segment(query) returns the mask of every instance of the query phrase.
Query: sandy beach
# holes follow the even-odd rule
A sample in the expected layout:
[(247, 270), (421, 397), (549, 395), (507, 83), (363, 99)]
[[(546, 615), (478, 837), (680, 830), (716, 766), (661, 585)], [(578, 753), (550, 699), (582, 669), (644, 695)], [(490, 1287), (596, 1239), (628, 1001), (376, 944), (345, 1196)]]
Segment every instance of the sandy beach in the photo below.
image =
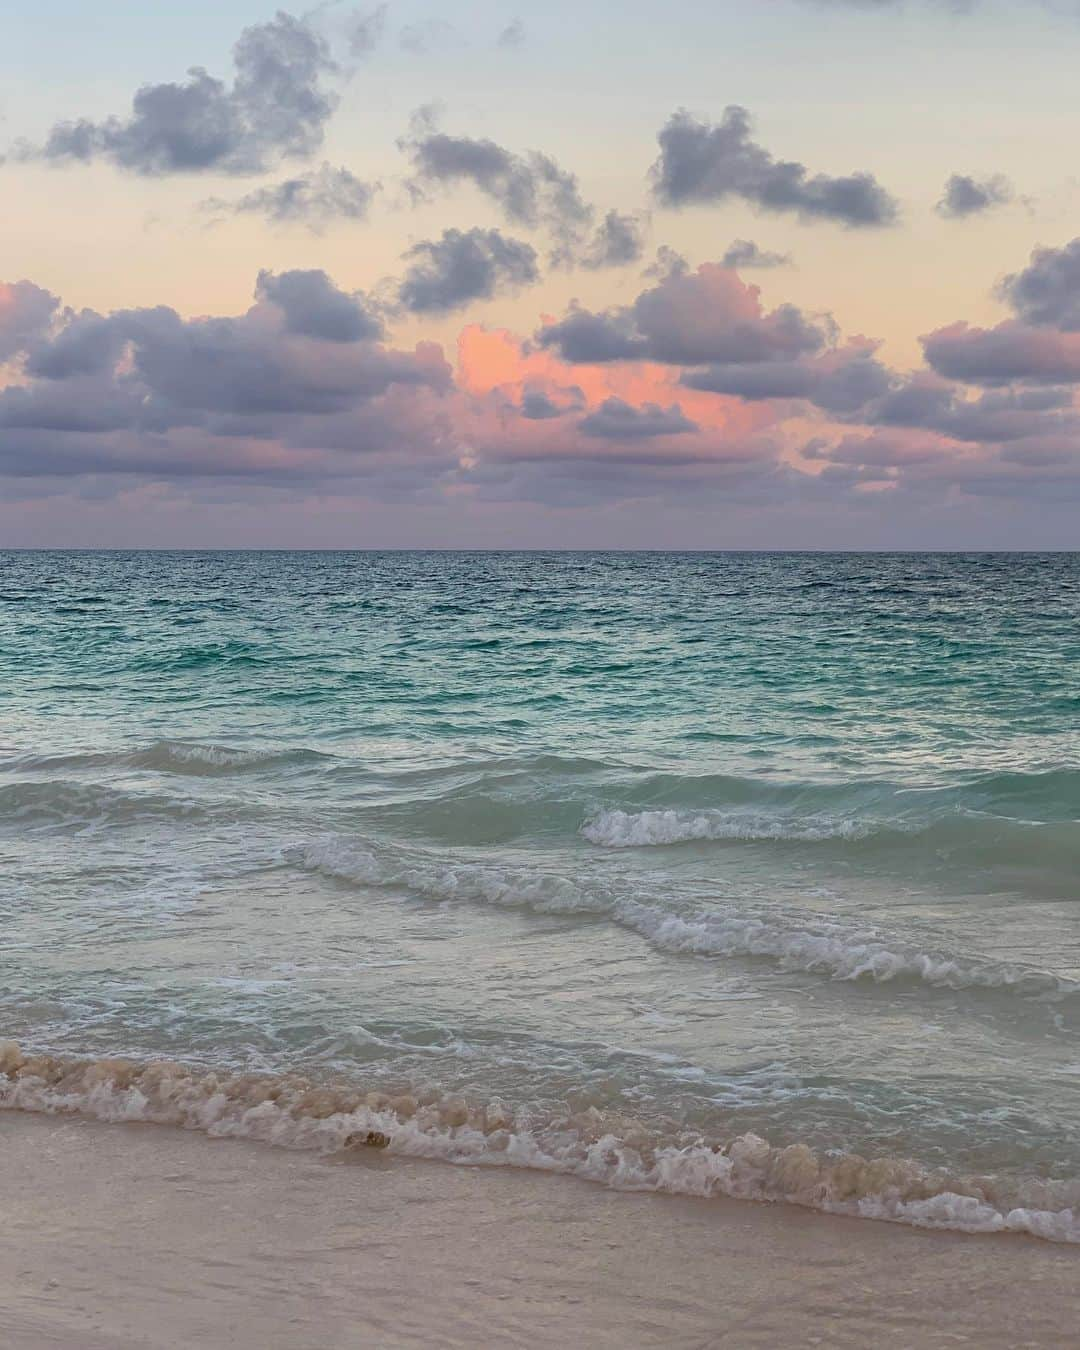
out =
[(616, 1193), (562, 1177), (400, 1159), (375, 1150), (330, 1158), (155, 1126), (121, 1125), (3, 1112), (0, 1126), (6, 1184), (0, 1274), (6, 1345), (15, 1350), (219, 1350), (323, 1350), (327, 1347), (652, 1347), (921, 1346), (1041, 1347), (1073, 1345), (1078, 1251), (1020, 1236), (970, 1237), (825, 1216), (787, 1206)]

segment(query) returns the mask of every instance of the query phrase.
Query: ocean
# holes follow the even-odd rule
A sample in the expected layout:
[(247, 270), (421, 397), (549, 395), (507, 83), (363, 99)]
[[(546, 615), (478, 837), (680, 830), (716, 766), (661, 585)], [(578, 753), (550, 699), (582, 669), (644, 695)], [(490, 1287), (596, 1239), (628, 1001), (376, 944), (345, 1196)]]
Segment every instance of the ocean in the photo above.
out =
[(472, 1165), (510, 1165), (578, 1175), (612, 1187), (780, 1201), (914, 1225), (1080, 1239), (1080, 554), (2, 552), (0, 560), (0, 1106), (162, 1122), (326, 1151), (369, 1146)]

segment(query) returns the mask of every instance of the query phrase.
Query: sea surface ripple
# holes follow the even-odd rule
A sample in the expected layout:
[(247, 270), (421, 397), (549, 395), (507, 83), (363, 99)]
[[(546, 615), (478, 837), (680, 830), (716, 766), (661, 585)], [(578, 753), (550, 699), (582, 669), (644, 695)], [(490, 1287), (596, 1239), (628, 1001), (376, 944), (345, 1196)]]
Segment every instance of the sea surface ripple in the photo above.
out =
[(372, 1137), (404, 1152), (569, 1171), (614, 1185), (780, 1199), (898, 1221), (1077, 1240), (1080, 1218), (1080, 555), (3, 552), (0, 562), (0, 1039), (0, 1105), (150, 1119), (331, 1149)]

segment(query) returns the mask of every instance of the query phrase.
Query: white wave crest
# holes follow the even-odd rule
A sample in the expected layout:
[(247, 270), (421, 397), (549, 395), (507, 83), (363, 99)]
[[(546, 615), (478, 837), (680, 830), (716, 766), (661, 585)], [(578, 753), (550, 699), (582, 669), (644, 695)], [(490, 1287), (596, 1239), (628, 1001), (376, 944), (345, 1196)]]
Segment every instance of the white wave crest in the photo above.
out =
[(548, 912), (606, 913), (608, 908), (602, 898), (591, 898), (572, 882), (556, 874), (525, 870), (504, 869), (465, 863), (439, 864), (433, 860), (411, 857), (384, 849), (378, 851), (332, 838), (292, 851), (288, 855), (309, 869), (346, 880), (379, 887), (399, 887), (432, 899), (479, 901), (506, 908)]
[(854, 981), (867, 977), (879, 983), (908, 978), (937, 987), (1004, 989), (1031, 996), (1075, 993), (1074, 983), (1045, 972), (994, 962), (974, 962), (893, 947), (882, 941), (844, 933), (791, 929), (756, 917), (706, 916), (688, 920), (641, 905), (622, 903), (613, 916), (663, 950), (713, 956), (744, 956), (775, 959), (783, 968), (824, 974), (836, 980)]
[(616, 1189), (787, 1202), (839, 1214), (976, 1233), (1023, 1232), (1052, 1241), (1080, 1242), (1080, 1182), (962, 1176), (928, 1169), (906, 1158), (867, 1159), (857, 1154), (825, 1156), (800, 1143), (778, 1148), (753, 1133), (714, 1143), (696, 1135), (667, 1140), (652, 1136), (634, 1119), (591, 1109), (540, 1120), (499, 1100), (478, 1104), (432, 1094), (389, 1097), (380, 1092), (314, 1082), (304, 1076), (233, 1075), (164, 1062), (71, 1059), (47, 1055), (25, 1056), (14, 1042), (0, 1042), (0, 1109), (79, 1114), (107, 1122), (150, 1122), (200, 1131), (215, 1137), (242, 1137), (291, 1148), (325, 1151), (386, 1146), (393, 1153), (460, 1164), (514, 1166), (572, 1175)]
[(602, 917), (642, 937), (658, 950), (706, 956), (770, 959), (787, 968), (847, 981), (866, 979), (879, 983), (908, 979), (943, 988), (1002, 989), (1022, 996), (1055, 998), (1080, 993), (1076, 981), (1018, 965), (914, 950), (877, 934), (849, 930), (838, 924), (775, 911), (753, 914), (731, 910), (681, 916), (651, 904), (599, 890), (585, 890), (565, 877), (537, 871), (501, 869), (459, 862), (441, 864), (433, 859), (330, 838), (289, 852), (287, 856), (303, 866), (337, 878), (377, 887), (398, 887), (429, 899), (470, 901), (541, 913), (574, 913)]
[(838, 816), (810, 815), (800, 817), (745, 810), (718, 811), (714, 810), (693, 811), (668, 809), (634, 812), (612, 809), (601, 812), (583, 825), (581, 834), (591, 842), (604, 847), (619, 848), (661, 846), (686, 842), (711, 840), (752, 841), (849, 839), (866, 837), (878, 828), (870, 821)]

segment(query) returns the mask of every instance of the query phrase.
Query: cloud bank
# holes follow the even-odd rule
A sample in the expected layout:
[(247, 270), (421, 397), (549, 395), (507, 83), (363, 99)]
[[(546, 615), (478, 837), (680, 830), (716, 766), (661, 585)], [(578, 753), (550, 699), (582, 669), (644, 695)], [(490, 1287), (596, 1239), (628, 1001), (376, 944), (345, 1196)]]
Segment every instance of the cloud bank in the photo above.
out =
[[(623, 306), (594, 311), (578, 303), (543, 321), (531, 338), (467, 322), (459, 332), (452, 363), (432, 342), (400, 348), (390, 335), (396, 309), (339, 286), (320, 269), (259, 272), (250, 308), (234, 316), (185, 318), (168, 306), (77, 312), (28, 280), (0, 287), (0, 475), (22, 501), (80, 492), (101, 503), (145, 485), (174, 496), (211, 502), (233, 488), (301, 503), (314, 495), (393, 503), (396, 509), (505, 513), (646, 512), (752, 511), (763, 518), (797, 520), (810, 511), (839, 523), (889, 513), (912, 528), (927, 513), (1054, 507), (1080, 498), (1080, 317), (1068, 303), (1080, 240), (1035, 252), (1028, 266), (1001, 283), (1014, 315), (990, 330), (956, 322), (925, 337), (926, 364), (913, 371), (891, 370), (869, 338), (843, 336), (830, 316), (763, 301), (759, 290), (722, 263), (670, 268)], [(396, 304), (413, 315), (441, 314), (535, 275), (535, 253), (497, 230), (447, 231), (411, 249)]]

